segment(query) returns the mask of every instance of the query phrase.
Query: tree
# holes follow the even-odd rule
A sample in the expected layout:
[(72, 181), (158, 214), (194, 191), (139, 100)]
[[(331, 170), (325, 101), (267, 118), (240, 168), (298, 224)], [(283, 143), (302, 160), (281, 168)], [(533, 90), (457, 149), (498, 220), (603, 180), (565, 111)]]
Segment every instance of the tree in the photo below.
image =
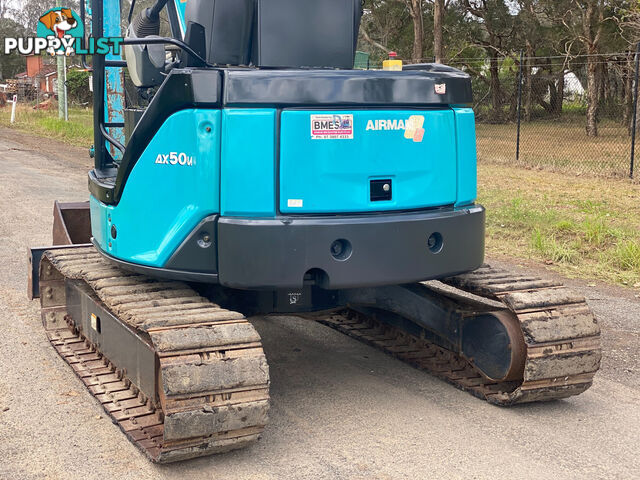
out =
[(83, 105), (90, 103), (93, 95), (91, 91), (86, 87), (89, 85), (90, 73), (83, 70), (69, 70), (67, 77), (68, 95), (70, 102)]
[(364, 11), (360, 33), (360, 49), (369, 52), (373, 63), (379, 63), (386, 58), (391, 50), (397, 51), (401, 58), (411, 58), (413, 51), (413, 24), (405, 2), (397, 0), (365, 0)]
[(615, 10), (626, 2), (618, 0), (545, 0), (546, 7), (560, 19), (570, 38), (567, 44), (567, 54), (577, 49), (579, 53), (586, 55), (586, 93), (587, 97), (586, 132), (588, 136), (598, 136), (598, 118), (602, 94), (604, 73), (604, 63), (600, 57), (604, 45), (608, 43), (613, 45), (615, 40), (606, 38), (609, 31), (615, 34), (610, 24), (615, 17)]
[[(622, 13), (619, 24), (620, 37), (627, 43), (629, 51), (627, 55), (625, 94), (623, 117), (624, 122), (628, 127), (630, 135), (633, 129), (633, 101), (638, 87), (635, 83), (635, 55), (637, 50), (637, 46), (640, 42), (640, 4), (634, 2), (621, 8)], [(640, 121), (635, 127), (640, 130)], [(639, 114), (636, 118), (640, 118)]]
[(444, 25), (444, 18), (446, 5), (444, 0), (433, 0), (434, 32), (433, 31), (434, 41), (434, 58), (436, 63), (444, 63), (445, 54), (444, 53), (444, 37), (443, 33)]
[(10, 15), (13, 15), (16, 11), (8, 5), (11, 3), (7, 0), (0, 0), (0, 18), (6, 18)]
[(423, 57), (424, 20), (423, 19), (423, 4), (422, 0), (404, 0), (408, 6), (413, 25), (413, 42), (412, 61), (415, 63), (419, 62)]
[(574, 3), (578, 10), (581, 18), (582, 33), (578, 37), (583, 43), (587, 52), (587, 88), (588, 102), (586, 118), (586, 131), (588, 136), (598, 136), (598, 128), (599, 92), (601, 79), (599, 75), (599, 64), (597, 56), (600, 52), (600, 43), (603, 31), (604, 18), (604, 2), (601, 0), (574, 0)]
[(471, 37), (471, 41), (484, 49), (489, 59), (490, 89), (494, 119), (499, 121), (503, 116), (502, 108), (504, 101), (500, 77), (500, 68), (499, 57), (511, 52), (510, 43), (515, 33), (515, 19), (504, 0), (463, 0), (467, 13), (476, 18), (481, 27), (479, 35)]
[[(25, 70), (26, 66), (26, 59), (15, 51), (9, 55), (0, 55), (0, 79), (14, 78), (19, 73)], [(20, 24), (9, 18), (0, 18), (0, 35), (5, 38), (10, 37), (14, 38), (27, 36), (27, 30)]]
[[(35, 35), (37, 31), (38, 23), (41, 16), (49, 9), (56, 7), (56, 0), (25, 0), (22, 4), (20, 9), (17, 11), (15, 16), (17, 21), (25, 27), (30, 35)], [(79, 13), (79, 0), (66, 0), (65, 5)]]

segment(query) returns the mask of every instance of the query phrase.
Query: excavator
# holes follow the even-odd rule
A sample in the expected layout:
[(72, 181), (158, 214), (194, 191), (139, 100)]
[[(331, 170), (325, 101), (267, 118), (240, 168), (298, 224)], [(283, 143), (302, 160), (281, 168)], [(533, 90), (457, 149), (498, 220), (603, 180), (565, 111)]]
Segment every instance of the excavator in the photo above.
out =
[(586, 301), (555, 280), (485, 264), (485, 209), (477, 203), (476, 140), (471, 78), (462, 71), (439, 64), (406, 65), (389, 71), (353, 69), (362, 11), (361, 0), (156, 0), (144, 9), (132, 5), (126, 22), (120, 20), (120, 0), (81, 1), (82, 22), (90, 23), (92, 37), (123, 36), (124, 55), (92, 56), (96, 166), (88, 174), (89, 203), (55, 204), (53, 246), (29, 249), (31, 297), (40, 297), (43, 325), (51, 344), (118, 426), (153, 462), (166, 463), (230, 451), (256, 443), (268, 422), (270, 376), (260, 336), (251, 323), (251, 316), (294, 315), (317, 321), (375, 347), (498, 407), (554, 400), (581, 394), (591, 386), (601, 361), (600, 328)]

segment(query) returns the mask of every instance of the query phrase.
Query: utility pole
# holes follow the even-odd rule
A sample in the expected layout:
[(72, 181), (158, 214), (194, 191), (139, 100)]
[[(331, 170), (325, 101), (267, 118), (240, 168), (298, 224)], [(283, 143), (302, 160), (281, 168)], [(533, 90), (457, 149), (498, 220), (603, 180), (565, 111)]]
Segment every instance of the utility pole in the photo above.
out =
[[(59, 118), (68, 121), (67, 107), (66, 84), (66, 56), (57, 55), (57, 85), (58, 96)], [(56, 0), (56, 7), (62, 7), (62, 0)], [(64, 51), (62, 55), (66, 55)]]

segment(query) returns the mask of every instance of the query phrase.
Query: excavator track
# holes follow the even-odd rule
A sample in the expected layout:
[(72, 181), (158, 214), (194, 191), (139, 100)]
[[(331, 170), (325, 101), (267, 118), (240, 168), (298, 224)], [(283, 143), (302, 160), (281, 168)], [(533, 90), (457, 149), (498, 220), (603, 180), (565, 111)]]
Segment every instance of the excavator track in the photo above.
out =
[[(130, 440), (155, 462), (166, 463), (238, 449), (257, 441), (266, 424), (269, 405), (269, 371), (259, 335), (242, 314), (224, 309), (202, 297), (184, 283), (159, 281), (121, 270), (102, 258), (95, 249), (86, 247), (47, 252), (40, 266), (42, 318), (50, 342)], [(139, 339), (142, 351), (149, 350), (153, 365), (146, 365), (158, 375), (156, 392), (143, 391), (133, 375), (107, 358), (101, 348), (69, 313), (67, 297), (70, 283), (87, 291), (95, 303), (112, 313), (130, 333)]]
[[(40, 284), (43, 324), (51, 343), (127, 437), (155, 462), (166, 463), (243, 448), (257, 441), (266, 424), (269, 406), (269, 370), (258, 333), (242, 314), (228, 310), (203, 297), (184, 283), (161, 281), (124, 271), (102, 258), (94, 248), (80, 247), (46, 252), (40, 266)], [(320, 322), (374, 346), (410, 364), (494, 404), (503, 406), (565, 398), (587, 391), (601, 363), (600, 328), (585, 299), (555, 281), (485, 266), (468, 274), (423, 285), (454, 301), (464, 313), (484, 302), (517, 318), (525, 345), (522, 379), (514, 381), (491, 381), (475, 368), (472, 360), (447, 349), (433, 335), (414, 336), (372, 315), (346, 308), (317, 318)], [(131, 372), (104, 353), (108, 348), (95, 339), (101, 320), (92, 313), (90, 324), (78, 318), (80, 298), (88, 298), (88, 303), (101, 309), (137, 343), (121, 351), (141, 350), (131, 365), (146, 364), (146, 370)]]
[(415, 337), (370, 315), (366, 315), (354, 310), (344, 310), (319, 321), (350, 336), (372, 345), (401, 360), (442, 379), (457, 387), (493, 404), (507, 406), (524, 403), (555, 400), (581, 394), (591, 386), (601, 361), (600, 328), (584, 297), (577, 295), (558, 282), (533, 275), (518, 274), (485, 265), (472, 273), (446, 279), (443, 283), (456, 289), (460, 295), (453, 296), (464, 305), (466, 294), (499, 303), (517, 317), (524, 337), (526, 348), (523, 377), (519, 381), (498, 382), (487, 379), (473, 365), (471, 361), (424, 338)]

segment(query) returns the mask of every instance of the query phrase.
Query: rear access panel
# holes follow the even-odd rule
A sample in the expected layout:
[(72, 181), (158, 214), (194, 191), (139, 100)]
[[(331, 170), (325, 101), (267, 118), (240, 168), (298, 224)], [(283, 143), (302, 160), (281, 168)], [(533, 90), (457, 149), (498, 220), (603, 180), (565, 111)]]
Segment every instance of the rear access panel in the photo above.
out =
[(286, 110), (282, 112), (281, 124), (280, 175), (280, 211), (287, 214), (371, 212), (415, 209), (451, 205), (456, 202), (457, 180), (455, 124), (453, 109), (428, 110), (318, 110), (314, 111)]

